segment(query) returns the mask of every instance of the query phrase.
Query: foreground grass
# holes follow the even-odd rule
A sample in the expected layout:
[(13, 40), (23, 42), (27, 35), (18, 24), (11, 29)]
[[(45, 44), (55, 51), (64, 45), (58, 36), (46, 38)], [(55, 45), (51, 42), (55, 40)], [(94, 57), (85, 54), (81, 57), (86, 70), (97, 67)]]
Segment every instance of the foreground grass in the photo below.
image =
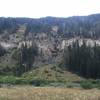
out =
[(100, 90), (94, 89), (89, 90), (75, 89), (62, 88), (56, 87), (58, 88), (52, 87), (40, 87), (24, 86), (17, 86), (17, 87), (1, 88), (0, 89), (0, 100), (100, 100)]

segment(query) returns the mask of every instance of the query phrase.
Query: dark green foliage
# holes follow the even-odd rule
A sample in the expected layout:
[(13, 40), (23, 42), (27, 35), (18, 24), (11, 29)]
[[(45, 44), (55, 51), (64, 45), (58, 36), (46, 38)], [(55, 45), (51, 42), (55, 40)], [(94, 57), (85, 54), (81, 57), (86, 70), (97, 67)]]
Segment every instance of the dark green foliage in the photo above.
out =
[(79, 42), (77, 41), (75, 42), (74, 42), (72, 46), (68, 46), (68, 48), (66, 48), (65, 53), (65, 58), (64, 56), (65, 60), (64, 59), (65, 63), (65, 67), (66, 65), (68, 70), (69, 68), (69, 70), (74, 72), (87, 78), (93, 78), (97, 79), (100, 78), (100, 46), (97, 46), (96, 43), (94, 47), (88, 46), (87, 47), (85, 41), (82, 42), (84, 43), (80, 46), (79, 47)]
[(16, 85), (18, 84), (19, 85), (24, 85), (29, 84), (35, 86), (42, 86), (49, 85), (51, 83), (55, 83), (56, 85), (56, 82), (52, 81), (44, 80), (40, 79), (28, 78), (19, 77), (11, 76), (0, 76), (0, 85), (4, 84), (7, 85), (5, 84)]
[(35, 86), (41, 86), (42, 84), (46, 84), (45, 81), (41, 80), (34, 80), (29, 83)]
[(0, 84), (14, 84), (12, 85), (19, 84), (30, 84), (30, 82), (31, 80), (20, 77), (10, 76), (0, 76)]
[(25, 34), (26, 37), (28, 34), (29, 32), (30, 34), (30, 32), (34, 34), (37, 33), (42, 33), (42, 32), (46, 33), (50, 33), (51, 31), (51, 26), (47, 25), (49, 24), (40, 23), (33, 21), (32, 21), (28, 23), (26, 27)]
[(86, 89), (90, 89), (94, 88), (92, 83), (88, 81), (86, 82), (84, 82), (80, 84), (82, 88)]
[(9, 33), (15, 33), (18, 28), (18, 24), (17, 24), (15, 19), (13, 18), (2, 18), (4, 17), (0, 18), (0, 34), (4, 32), (5, 30)]
[(24, 46), (23, 44), (20, 51), (21, 63), (26, 65), (28, 68), (26, 68), (26, 70), (30, 70), (34, 61), (35, 57), (38, 53), (38, 50), (36, 45), (34, 44), (35, 45), (31, 44), (33, 45), (29, 47), (27, 47), (26, 43)]
[(62, 37), (65, 38), (65, 37), (68, 38), (76, 36), (79, 36), (87, 38), (99, 38), (100, 36), (100, 27), (99, 29), (100, 25), (100, 14), (94, 14), (96, 15), (84, 16), (77, 16), (66, 18), (61, 18), (49, 17), (37, 19), (25, 18), (5, 18), (1, 17), (0, 20), (0, 34), (4, 33), (4, 31), (7, 31), (7, 33), (11, 34), (16, 32), (16, 29), (17, 31), (20, 25), (25, 25), (26, 27), (25, 36), (29, 34), (27, 33), (31, 33), (30, 32), (34, 34), (39, 33), (44, 33), (42, 32), (48, 33), (52, 33), (52, 28), (53, 26), (57, 26), (58, 27), (57, 34)]
[(9, 66), (4, 67), (4, 68), (0, 66), (1, 67), (0, 70), (0, 75), (12, 75), (13, 73), (13, 68), (7, 67)]
[(100, 80), (92, 80), (88, 79), (90, 80), (80, 81), (79, 83), (82, 88), (87, 89), (97, 88), (100, 89)]
[(27, 43), (24, 44), (26, 45), (22, 44), (21, 48), (17, 51), (15, 51), (15, 55), (14, 53), (12, 57), (18, 61), (18, 64), (16, 66), (15, 70), (14, 70), (17, 75), (21, 75), (21, 74), (30, 70), (31, 69), (35, 59), (35, 56), (37, 56), (38, 52), (37, 46), (34, 44), (35, 45), (31, 44), (33, 45), (29, 47), (28, 48)]
[(5, 55), (6, 54), (6, 50), (0, 45), (0, 57)]

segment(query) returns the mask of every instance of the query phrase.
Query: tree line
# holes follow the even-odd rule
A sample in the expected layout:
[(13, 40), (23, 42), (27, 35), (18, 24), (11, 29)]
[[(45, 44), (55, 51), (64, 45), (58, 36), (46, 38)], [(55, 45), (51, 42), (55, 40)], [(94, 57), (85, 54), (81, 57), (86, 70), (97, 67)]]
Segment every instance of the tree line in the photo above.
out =
[(49, 17), (36, 19), (28, 18), (10, 18), (10, 17), (8, 18), (0, 17), (0, 34), (2, 34), (6, 31), (11, 34), (16, 32), (19, 28), (21, 25), (25, 25), (26, 26), (25, 35), (26, 35), (31, 32), (32, 33), (44, 33), (42, 32), (48, 33), (52, 33), (52, 27), (57, 26), (58, 28), (57, 34), (65, 38), (69, 38), (77, 36), (88, 38), (94, 38), (92, 39), (96, 38), (95, 39), (100, 37), (100, 27), (99, 29), (100, 25), (100, 14), (94, 14), (96, 15), (84, 16), (77, 16), (66, 18), (61, 18)]
[(31, 46), (28, 46), (26, 42), (25, 43), (21, 45), (21, 46), (17, 51), (16, 49), (12, 56), (12, 58), (16, 60), (17, 62), (16, 66), (13, 70), (13, 73), (14, 71), (15, 75), (19, 75), (23, 74), (23, 73), (28, 71), (32, 69), (33, 68), (33, 64), (35, 60), (35, 58), (38, 54), (38, 49), (36, 44), (34, 43), (33, 42)]
[(92, 46), (87, 46), (86, 42), (84, 40), (83, 43), (84, 44), (80, 45), (78, 40), (74, 42), (73, 43), (73, 44), (68, 46), (65, 50), (64, 55), (64, 63), (67, 69), (80, 75), (87, 78), (93, 78), (97, 79), (100, 78), (100, 46), (96, 45), (96, 42), (95, 44), (92, 48)]

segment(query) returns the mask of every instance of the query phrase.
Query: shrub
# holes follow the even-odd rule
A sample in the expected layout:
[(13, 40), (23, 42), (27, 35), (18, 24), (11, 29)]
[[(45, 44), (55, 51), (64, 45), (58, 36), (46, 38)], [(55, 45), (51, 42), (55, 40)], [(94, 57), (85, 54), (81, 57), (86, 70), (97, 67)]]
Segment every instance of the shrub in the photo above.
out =
[(83, 88), (86, 89), (90, 89), (94, 88), (93, 84), (90, 82), (83, 82), (79, 85)]
[(44, 73), (49, 73), (49, 71), (48, 70), (44, 70)]
[(68, 86), (67, 84), (67, 88), (73, 88), (73, 85), (69, 84)]
[(46, 80), (42, 80), (36, 79), (35, 80), (31, 80), (30, 83), (31, 84), (35, 86), (43, 86), (49, 83), (50, 82)]

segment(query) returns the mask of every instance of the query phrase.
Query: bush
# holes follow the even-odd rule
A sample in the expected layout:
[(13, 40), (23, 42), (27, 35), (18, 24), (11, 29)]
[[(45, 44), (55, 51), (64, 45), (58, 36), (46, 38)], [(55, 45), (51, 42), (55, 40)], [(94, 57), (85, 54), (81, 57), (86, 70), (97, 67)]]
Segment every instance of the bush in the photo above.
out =
[(67, 88), (73, 88), (73, 85), (69, 84), (71, 85), (67, 85)]
[(31, 85), (38, 86), (43, 86), (49, 84), (49, 81), (45, 80), (44, 80), (34, 79), (36, 80), (31, 80), (30, 83)]
[(28, 79), (23, 78), (19, 77), (9, 76), (0, 76), (0, 84), (29, 84), (29, 83)]
[(80, 84), (82, 88), (86, 89), (90, 89), (94, 88), (93, 84), (90, 82), (83, 82)]

